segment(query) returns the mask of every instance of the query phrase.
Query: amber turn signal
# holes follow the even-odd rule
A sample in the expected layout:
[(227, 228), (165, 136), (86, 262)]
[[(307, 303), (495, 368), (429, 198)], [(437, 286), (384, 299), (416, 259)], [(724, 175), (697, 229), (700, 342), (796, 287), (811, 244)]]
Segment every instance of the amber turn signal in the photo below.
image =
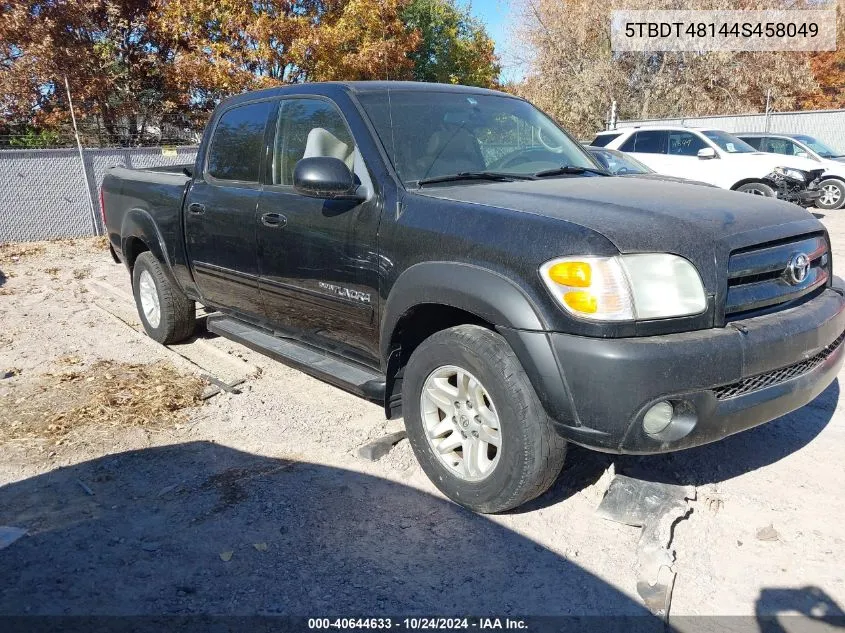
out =
[(563, 299), (566, 304), (574, 311), (582, 313), (595, 313), (598, 309), (598, 304), (597, 297), (588, 291), (572, 291), (564, 294)]
[(567, 261), (554, 264), (548, 271), (548, 275), (551, 280), (563, 286), (576, 287), (589, 287), (591, 284), (591, 267), (589, 263), (581, 261)]

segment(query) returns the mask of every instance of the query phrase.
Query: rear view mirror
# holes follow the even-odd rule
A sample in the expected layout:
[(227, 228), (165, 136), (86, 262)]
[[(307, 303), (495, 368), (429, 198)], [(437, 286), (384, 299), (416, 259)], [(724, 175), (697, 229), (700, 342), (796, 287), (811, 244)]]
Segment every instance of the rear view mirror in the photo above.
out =
[(700, 149), (697, 153), (698, 158), (703, 160), (710, 159), (718, 158), (716, 151), (712, 148), (706, 148)]
[(310, 157), (299, 160), (295, 165), (293, 177), (295, 191), (301, 195), (315, 198), (328, 199), (362, 199), (355, 181), (355, 176), (342, 160), (331, 157)]

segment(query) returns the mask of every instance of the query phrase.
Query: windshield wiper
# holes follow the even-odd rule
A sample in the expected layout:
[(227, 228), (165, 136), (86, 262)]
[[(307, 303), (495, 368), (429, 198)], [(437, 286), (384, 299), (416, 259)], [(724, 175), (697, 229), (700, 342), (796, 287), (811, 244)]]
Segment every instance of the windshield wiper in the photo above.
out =
[(605, 176), (611, 176), (612, 174), (606, 170), (596, 168), (565, 165), (560, 167), (541, 171), (534, 174), (534, 177), (539, 178), (561, 175), (575, 175), (582, 174), (587, 172)]
[(480, 172), (460, 172), (455, 174), (426, 178), (422, 179), (417, 182), (418, 186), (429, 184), (467, 180), (484, 180), (496, 182), (511, 182), (515, 180), (533, 180), (534, 176), (485, 171)]

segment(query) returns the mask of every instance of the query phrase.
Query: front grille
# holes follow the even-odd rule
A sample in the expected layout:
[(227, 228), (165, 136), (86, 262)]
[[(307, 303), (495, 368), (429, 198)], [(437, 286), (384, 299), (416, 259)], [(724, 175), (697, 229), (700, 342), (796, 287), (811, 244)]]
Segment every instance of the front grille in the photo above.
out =
[(743, 395), (793, 379), (809, 372), (822, 364), (842, 343), (845, 338), (845, 331), (838, 338), (814, 356), (810, 358), (792, 365), (753, 376), (731, 384), (719, 387), (714, 390), (717, 400), (725, 400)]
[[(726, 320), (754, 316), (755, 312), (763, 310), (771, 311), (781, 305), (792, 303), (826, 284), (830, 276), (831, 265), (828, 244), (823, 233), (802, 236), (741, 249), (731, 254), (728, 266), (728, 286), (725, 307)], [(810, 261), (810, 267), (804, 279), (798, 282), (790, 278), (787, 270), (792, 259), (802, 252)]]

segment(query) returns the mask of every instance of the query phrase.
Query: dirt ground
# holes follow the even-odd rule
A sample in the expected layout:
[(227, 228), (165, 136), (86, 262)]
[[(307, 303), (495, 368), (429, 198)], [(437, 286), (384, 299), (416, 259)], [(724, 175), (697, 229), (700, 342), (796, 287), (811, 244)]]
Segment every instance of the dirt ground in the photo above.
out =
[[(28, 534), (0, 551), (0, 614), (110, 614), (481, 615), (644, 614), (636, 587), (636, 550), (640, 530), (595, 517), (602, 473), (613, 463), (616, 472), (649, 480), (697, 486), (691, 514), (674, 528), (677, 574), (671, 608), (672, 616), (707, 615), (761, 616), (770, 614), (841, 615), (845, 599), (845, 468), (845, 417), (838, 380), (812, 404), (777, 421), (706, 447), (658, 457), (612, 457), (573, 447), (554, 489), (524, 508), (498, 516), (477, 516), (445, 500), (421, 473), (405, 439), (378, 462), (366, 462), (353, 454), (358, 446), (402, 427), (385, 421), (379, 408), (200, 329), (194, 341), (168, 350), (139, 333), (127, 271), (112, 262), (101, 241), (80, 240), (0, 248), (0, 526), (24, 527)], [(93, 392), (116, 407), (133, 400), (135, 408), (113, 416), (78, 413)], [(836, 263), (845, 258), (845, 211), (822, 218), (832, 233)], [(236, 391), (198, 400), (208, 382), (203, 375), (240, 383)], [(125, 377), (138, 364), (168, 368), (170, 379)], [(183, 385), (172, 394), (162, 380)], [(113, 395), (102, 395), (102, 386), (116, 385)]]

